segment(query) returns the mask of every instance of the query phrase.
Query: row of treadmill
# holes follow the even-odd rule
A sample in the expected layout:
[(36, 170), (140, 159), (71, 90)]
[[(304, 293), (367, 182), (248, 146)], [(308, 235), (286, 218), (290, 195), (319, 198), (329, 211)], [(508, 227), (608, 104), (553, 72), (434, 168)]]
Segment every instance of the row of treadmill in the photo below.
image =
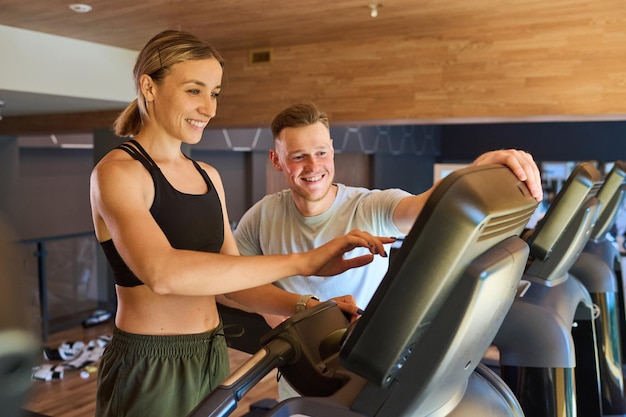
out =
[[(189, 417), (230, 416), (240, 399), (275, 367), (302, 396), (277, 403), (264, 416), (354, 417), (415, 417), (438, 416), (486, 417), (589, 417), (626, 416), (624, 377), (626, 324), (620, 251), (608, 232), (614, 225), (625, 192), (626, 163), (618, 160), (605, 176), (590, 161), (577, 164), (542, 219), (532, 231), (525, 228), (537, 205), (523, 182), (519, 181), (507, 167), (496, 165), (463, 168), (448, 175), (432, 195), (410, 233), (392, 257), (388, 271), (362, 317), (350, 324), (332, 300), (295, 315), (263, 335), (257, 352), (199, 404)], [(497, 360), (486, 360), (486, 351), (498, 351)]]

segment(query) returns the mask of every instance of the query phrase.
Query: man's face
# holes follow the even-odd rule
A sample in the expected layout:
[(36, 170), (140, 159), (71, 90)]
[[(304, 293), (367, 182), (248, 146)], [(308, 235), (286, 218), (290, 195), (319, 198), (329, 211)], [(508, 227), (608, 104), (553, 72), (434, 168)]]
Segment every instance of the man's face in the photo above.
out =
[(309, 126), (283, 129), (275, 143), (275, 150), (270, 151), (270, 156), (273, 164), (276, 169), (283, 172), (286, 180), (295, 198), (299, 197), (310, 202), (322, 201), (328, 194), (334, 180), (334, 152), (329, 131), (320, 121), (319, 122)]

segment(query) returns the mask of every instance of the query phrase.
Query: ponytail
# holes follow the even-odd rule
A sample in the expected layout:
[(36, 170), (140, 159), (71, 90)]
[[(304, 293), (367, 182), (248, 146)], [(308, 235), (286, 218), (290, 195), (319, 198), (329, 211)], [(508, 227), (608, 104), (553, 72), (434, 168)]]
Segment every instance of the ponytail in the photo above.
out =
[(113, 127), (116, 135), (122, 137), (131, 137), (137, 135), (139, 132), (143, 123), (141, 117), (137, 99), (134, 99), (122, 112), (115, 121)]

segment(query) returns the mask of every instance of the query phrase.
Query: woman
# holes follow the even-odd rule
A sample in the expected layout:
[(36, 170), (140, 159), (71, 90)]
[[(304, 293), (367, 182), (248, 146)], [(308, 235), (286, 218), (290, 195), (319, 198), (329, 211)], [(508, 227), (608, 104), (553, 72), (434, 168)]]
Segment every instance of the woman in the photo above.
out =
[[(393, 239), (374, 237), (364, 232), (354, 231), (310, 252), (283, 256), (240, 257), (229, 226), (222, 183), (217, 171), (209, 165), (189, 159), (181, 150), (181, 143), (195, 144), (201, 139), (203, 130), (215, 114), (222, 78), (223, 59), (210, 45), (190, 34), (178, 31), (165, 31), (152, 38), (139, 54), (134, 70), (138, 98), (128, 106), (115, 123), (116, 135), (134, 138), (108, 153), (95, 167), (91, 179), (91, 203), (95, 232), (114, 272), (118, 302), (113, 338), (101, 360), (98, 384), (96, 416), (184, 416), (229, 374), (227, 350), (216, 306), (216, 295), (231, 293), (228, 297), (257, 311), (289, 315), (295, 312), (297, 294), (277, 292), (265, 285), (261, 296), (253, 291), (241, 291), (293, 275), (333, 275), (370, 262), (376, 252), (385, 256), (383, 245)], [(343, 254), (358, 246), (369, 247), (370, 255), (343, 260)], [(353, 303), (342, 307), (353, 313), (357, 307)]]

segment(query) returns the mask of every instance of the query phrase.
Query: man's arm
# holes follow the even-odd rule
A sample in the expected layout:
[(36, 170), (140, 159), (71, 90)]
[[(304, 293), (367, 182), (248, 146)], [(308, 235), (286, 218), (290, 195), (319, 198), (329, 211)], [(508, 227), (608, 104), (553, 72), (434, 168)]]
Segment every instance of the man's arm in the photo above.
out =
[[(240, 309), (244, 311), (256, 313), (262, 316), (271, 327), (275, 327), (290, 316), (296, 313), (296, 304), (302, 295), (289, 292), (270, 284), (254, 288), (235, 292), (216, 297), (218, 302), (227, 306)], [(350, 294), (332, 298), (342, 312), (348, 316), (353, 320), (357, 318), (360, 312), (355, 300)], [(306, 308), (310, 308), (324, 300), (309, 299), (306, 303)]]
[[(508, 167), (517, 176), (520, 181), (526, 182), (528, 188), (534, 198), (540, 202), (543, 198), (543, 193), (539, 168), (530, 154), (524, 151), (512, 149), (506, 150), (499, 150), (487, 152), (479, 156), (471, 165), (476, 166), (491, 164), (502, 164)], [(404, 198), (397, 206), (393, 216), (395, 225), (402, 233), (407, 234), (410, 230), (430, 195), (439, 182), (437, 182), (428, 190), (420, 194)]]
[[(262, 315), (271, 327), (275, 327), (288, 317), (296, 313), (296, 305), (301, 295), (286, 291), (272, 284), (268, 284), (253, 288), (222, 295), (217, 300), (222, 304), (249, 312), (253, 312)], [(259, 202), (243, 215), (235, 231), (234, 236), (239, 252), (243, 255), (262, 255), (258, 236), (260, 227), (260, 204)], [(343, 312), (355, 318), (358, 310), (356, 302), (352, 296), (348, 295), (340, 297), (332, 298)], [(319, 302), (312, 299), (307, 302), (308, 309)]]
[(502, 164), (506, 166), (517, 176), (519, 180), (525, 182), (532, 196), (538, 201), (543, 200), (543, 192), (540, 171), (531, 154), (521, 150), (510, 149), (506, 150), (498, 150), (487, 152), (479, 156), (471, 165), (477, 166), (491, 164)]

